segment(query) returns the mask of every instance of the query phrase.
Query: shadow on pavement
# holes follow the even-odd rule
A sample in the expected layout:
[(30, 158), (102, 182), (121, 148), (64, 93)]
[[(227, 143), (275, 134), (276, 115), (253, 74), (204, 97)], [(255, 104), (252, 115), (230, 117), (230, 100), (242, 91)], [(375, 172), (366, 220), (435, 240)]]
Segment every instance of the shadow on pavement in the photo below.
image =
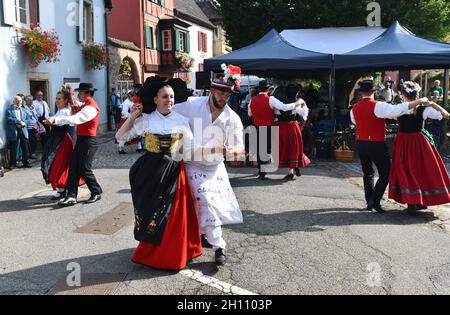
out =
[(244, 224), (227, 226), (227, 228), (239, 233), (246, 234), (254, 234), (263, 236), (278, 235), (291, 232), (319, 232), (331, 227), (358, 225), (408, 225), (428, 223), (434, 220), (433, 215), (426, 213), (421, 214), (415, 217), (410, 217), (405, 211), (395, 210), (388, 211), (386, 214), (379, 214), (375, 212), (361, 211), (353, 209), (330, 209), (299, 210), (273, 214), (263, 214), (249, 210), (243, 211), (244, 219)]

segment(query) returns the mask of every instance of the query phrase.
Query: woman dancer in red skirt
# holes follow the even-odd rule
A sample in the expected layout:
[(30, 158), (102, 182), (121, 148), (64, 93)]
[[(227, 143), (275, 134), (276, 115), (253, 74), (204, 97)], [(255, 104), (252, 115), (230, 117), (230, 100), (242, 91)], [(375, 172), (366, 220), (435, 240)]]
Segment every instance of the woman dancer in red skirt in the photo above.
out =
[(303, 104), (297, 109), (293, 111), (286, 112), (274, 111), (278, 119), (279, 135), (279, 168), (284, 169), (288, 169), (288, 174), (285, 178), (285, 180), (294, 180), (294, 170), (297, 177), (301, 176), (300, 168), (305, 168), (311, 163), (310, 159), (303, 153), (303, 141), (301, 128), (297, 122), (297, 120), (300, 116), (306, 122), (309, 112), (310, 111), (303, 100)]
[(164, 270), (182, 270), (189, 261), (202, 254), (200, 231), (194, 206), (186, 175), (184, 163), (181, 159), (182, 155), (175, 158), (176, 154), (181, 148), (186, 151), (190, 146), (193, 136), (187, 119), (172, 110), (177, 94), (177, 102), (184, 102), (187, 98), (187, 89), (185, 83), (179, 79), (164, 81), (160, 78), (153, 77), (148, 79), (139, 93), (142, 103), (135, 106), (129, 118), (118, 132), (116, 138), (120, 141), (128, 141), (138, 136), (144, 136), (146, 153), (133, 165), (130, 171), (130, 181), (132, 198), (135, 211), (136, 223), (134, 233), (135, 239), (140, 242), (132, 258), (133, 262)]
[[(47, 141), (45, 146), (41, 163), (41, 169), (44, 179), (48, 185), (50, 183), (55, 193), (51, 199), (54, 200), (59, 200), (65, 195), (64, 193), (67, 186), (68, 175), (70, 162), (73, 151), (74, 143), (68, 131), (69, 125), (60, 127), (58, 126), (53, 126), (48, 140)], [(63, 85), (56, 96), (56, 106), (58, 110), (54, 117), (68, 116), (72, 116), (70, 105), (75, 101), (72, 88), (70, 85)], [(80, 179), (79, 186), (84, 185), (84, 180)]]
[[(399, 132), (394, 142), (393, 159), (389, 182), (389, 198), (403, 204), (408, 204), (408, 213), (414, 215), (417, 210), (426, 209), (427, 206), (433, 206), (450, 203), (450, 180), (446, 169), (441, 157), (436, 149), (427, 139), (422, 132), (425, 119), (435, 119), (439, 120), (449, 118), (449, 113), (444, 109), (435, 103), (429, 102), (427, 107), (423, 106), (419, 106), (408, 114), (398, 118), (399, 122)], [(416, 100), (421, 89), (419, 85), (413, 82), (405, 82), (401, 92), (405, 101), (412, 101)]]

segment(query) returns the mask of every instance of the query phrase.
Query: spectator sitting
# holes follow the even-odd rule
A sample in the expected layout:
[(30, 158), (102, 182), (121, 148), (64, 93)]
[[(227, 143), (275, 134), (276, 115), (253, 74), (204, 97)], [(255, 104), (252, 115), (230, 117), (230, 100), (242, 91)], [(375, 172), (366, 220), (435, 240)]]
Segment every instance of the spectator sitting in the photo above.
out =
[(443, 96), (443, 88), (439, 85), (441, 85), (441, 82), (438, 80), (437, 79), (434, 83), (434, 85), (431, 89), (431, 95), (435, 94), (434, 93), (434, 91), (438, 91), (439, 92), (439, 96)]

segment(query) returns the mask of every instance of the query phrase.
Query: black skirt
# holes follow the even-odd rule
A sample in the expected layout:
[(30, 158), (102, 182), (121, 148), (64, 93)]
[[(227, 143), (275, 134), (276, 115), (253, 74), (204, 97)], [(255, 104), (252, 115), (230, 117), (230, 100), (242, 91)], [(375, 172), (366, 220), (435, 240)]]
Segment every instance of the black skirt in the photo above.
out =
[(175, 197), (181, 166), (180, 162), (175, 161), (168, 155), (146, 152), (132, 167), (129, 174), (130, 179), (131, 191), (135, 214), (135, 226), (134, 235), (136, 240), (156, 245), (160, 245), (170, 216)]
[(61, 126), (63, 127), (54, 126), (46, 143), (43, 152), (41, 163), (41, 171), (46, 184), (50, 184), (50, 170), (55, 158), (61, 144), (65, 136), (68, 131), (69, 126)]

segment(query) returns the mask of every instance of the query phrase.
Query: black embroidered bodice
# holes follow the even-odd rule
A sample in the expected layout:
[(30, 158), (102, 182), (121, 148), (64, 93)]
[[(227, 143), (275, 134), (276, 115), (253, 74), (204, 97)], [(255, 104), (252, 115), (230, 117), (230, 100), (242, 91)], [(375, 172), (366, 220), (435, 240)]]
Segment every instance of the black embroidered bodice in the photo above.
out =
[(425, 108), (424, 106), (420, 106), (417, 110), (417, 111), (416, 115), (412, 114), (408, 115), (404, 115), (398, 118), (399, 124), (399, 132), (408, 133), (412, 133), (421, 132), (423, 128), (424, 124), (423, 115)]

